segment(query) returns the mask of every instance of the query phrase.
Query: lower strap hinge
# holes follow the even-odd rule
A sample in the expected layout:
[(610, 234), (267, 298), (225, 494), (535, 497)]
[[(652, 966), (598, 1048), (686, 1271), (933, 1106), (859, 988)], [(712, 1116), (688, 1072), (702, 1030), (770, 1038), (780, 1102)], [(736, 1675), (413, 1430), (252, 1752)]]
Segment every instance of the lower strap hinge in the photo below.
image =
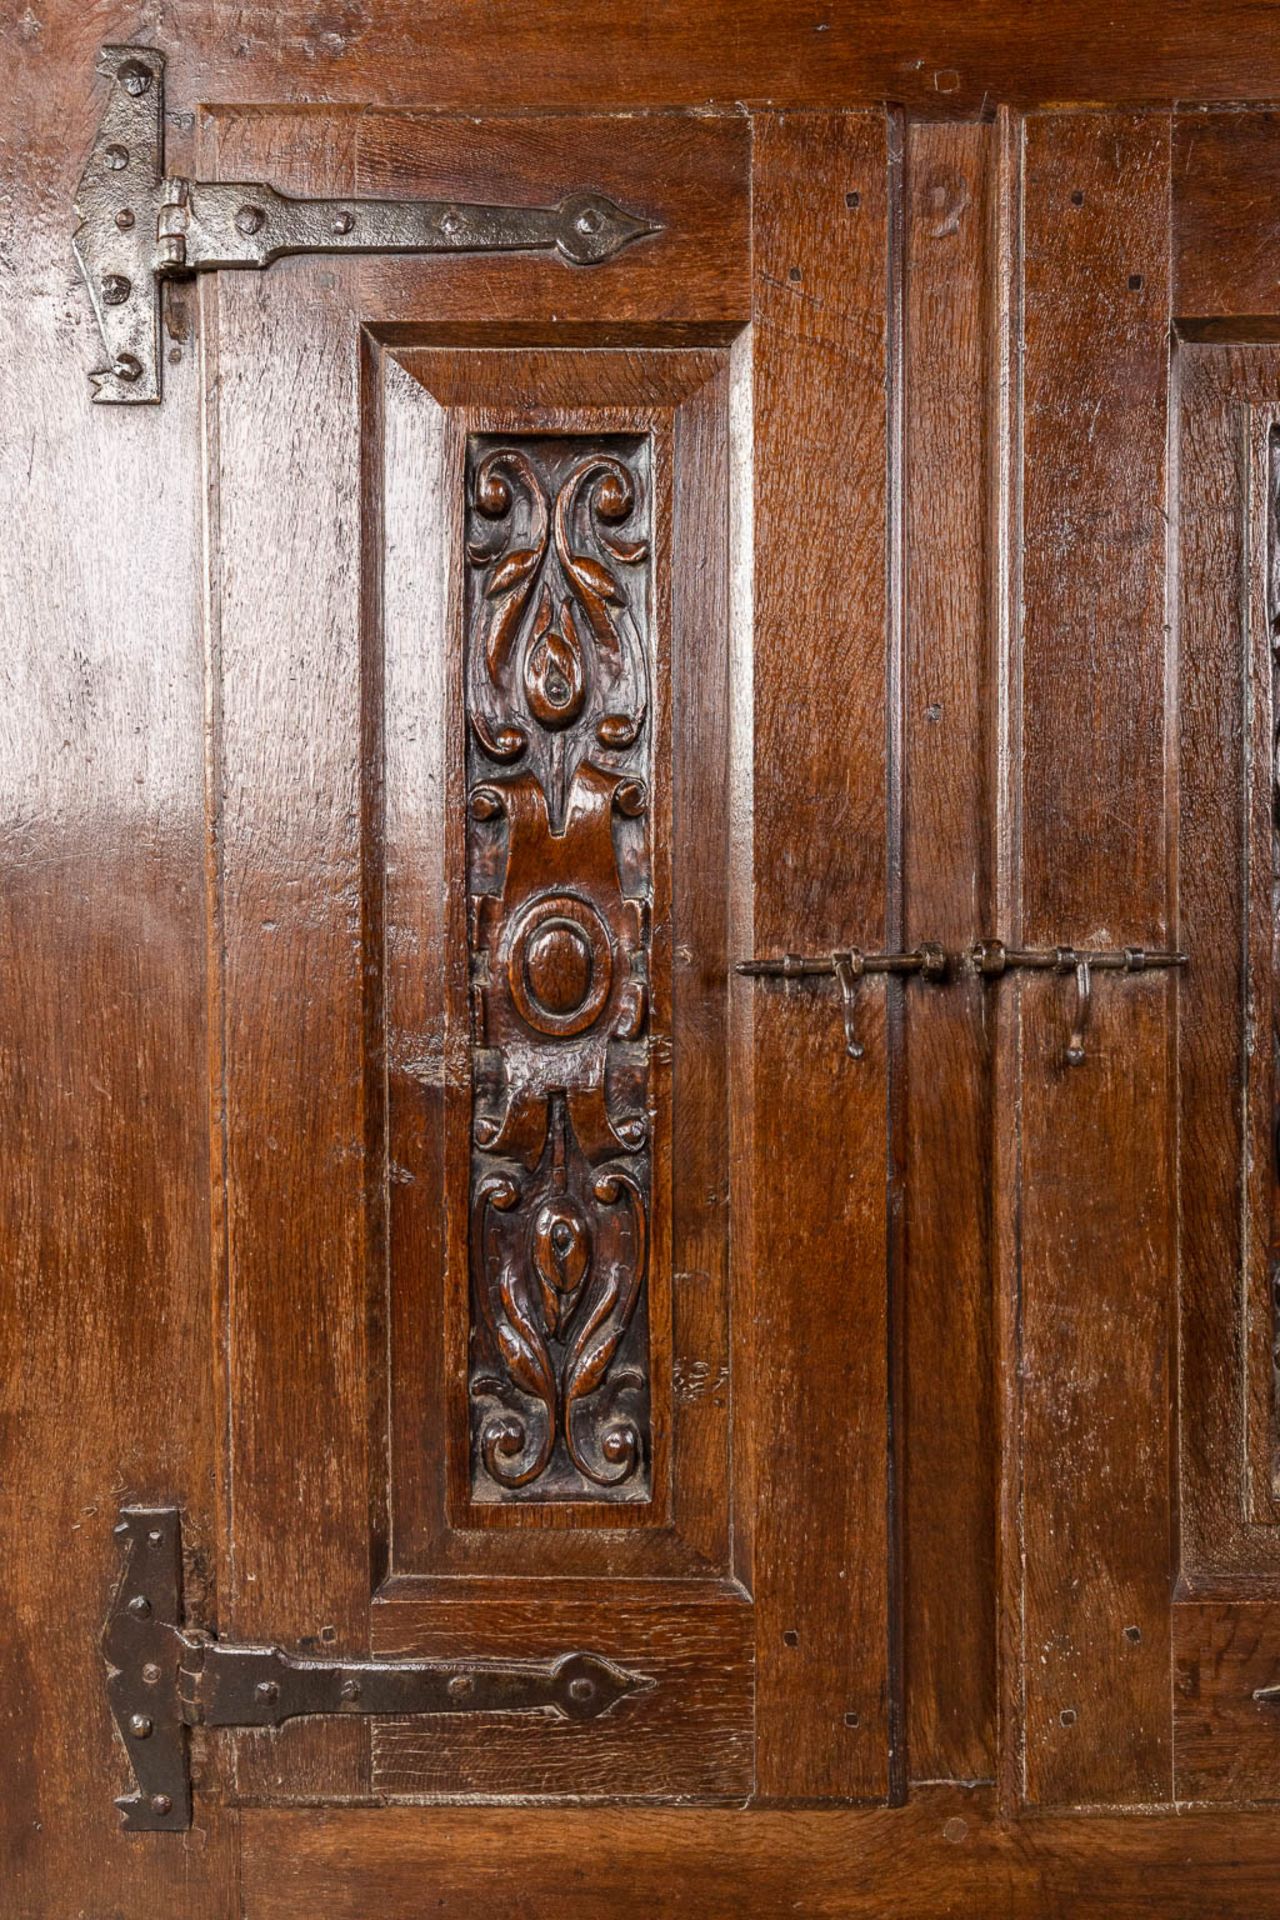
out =
[(136, 1790), (117, 1801), (131, 1830), (183, 1830), (191, 1824), (191, 1787), (187, 1753), (188, 1732), (192, 1727), (274, 1728), (291, 1718), (320, 1715), (428, 1715), (541, 1713), (572, 1722), (597, 1719), (626, 1697), (650, 1690), (654, 1682), (592, 1652), (568, 1651), (553, 1659), (523, 1662), (349, 1658), (318, 1659), (270, 1645), (239, 1645), (182, 1626), (182, 1562), (180, 1516), (176, 1507), (123, 1509), (115, 1532), (127, 1549), (126, 1565), (102, 1636), (111, 1704), (132, 1768)]

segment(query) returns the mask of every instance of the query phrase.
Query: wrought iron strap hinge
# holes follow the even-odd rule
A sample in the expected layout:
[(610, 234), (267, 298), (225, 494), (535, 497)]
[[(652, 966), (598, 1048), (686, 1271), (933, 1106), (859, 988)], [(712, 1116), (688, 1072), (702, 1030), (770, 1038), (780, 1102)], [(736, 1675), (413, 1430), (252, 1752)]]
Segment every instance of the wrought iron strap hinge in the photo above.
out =
[(556, 250), (573, 266), (597, 265), (631, 242), (662, 230), (657, 223), (628, 212), (599, 191), (574, 191), (553, 207), (466, 204), (450, 201), (307, 200), (290, 198), (261, 183), (201, 182), (164, 175), (163, 56), (153, 48), (115, 45), (103, 47), (98, 69), (112, 81), (111, 93), (75, 199), (80, 221), (73, 243), (109, 362), (92, 374), (95, 401), (110, 403), (156, 402), (161, 398), (160, 307), (163, 278), (225, 268), (263, 268), (292, 253), (476, 253)]
[(102, 1637), (110, 1703), (134, 1773), (135, 1791), (116, 1800), (130, 1830), (183, 1830), (191, 1824), (191, 1786), (187, 1755), (188, 1730), (193, 1727), (265, 1728), (306, 1715), (427, 1715), (543, 1713), (574, 1722), (597, 1719), (627, 1696), (650, 1690), (653, 1680), (621, 1669), (597, 1653), (570, 1651), (553, 1660), (522, 1662), (346, 1658), (318, 1659), (272, 1646), (237, 1645), (182, 1626), (182, 1553), (180, 1519), (177, 1508), (123, 1508), (115, 1533), (126, 1548), (127, 1560)]

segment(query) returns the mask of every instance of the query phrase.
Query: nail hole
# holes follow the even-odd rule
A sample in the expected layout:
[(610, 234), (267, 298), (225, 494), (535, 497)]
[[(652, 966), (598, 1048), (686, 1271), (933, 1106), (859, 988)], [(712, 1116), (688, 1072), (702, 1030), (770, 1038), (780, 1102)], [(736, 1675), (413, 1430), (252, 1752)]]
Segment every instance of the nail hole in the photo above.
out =
[(1130, 274), (1128, 281), (1129, 290), (1136, 291), (1141, 290), (1144, 283), (1142, 274)]
[(844, 1724), (848, 1727), (856, 1729), (860, 1726), (860, 1714), (855, 1711), (851, 1711), (844, 1714)]
[(1077, 1718), (1077, 1714), (1075, 1710), (1070, 1708), (1064, 1708), (1059, 1715), (1060, 1722), (1063, 1727), (1072, 1727), (1076, 1722)]
[(802, 280), (802, 270), (798, 267), (794, 266), (789, 269), (789, 279), (793, 282), (798, 282)]
[(1129, 1625), (1124, 1630), (1124, 1636), (1128, 1642), (1134, 1645), (1140, 1644), (1142, 1640), (1142, 1631), (1137, 1625)]
[(784, 1643), (790, 1647), (796, 1647), (799, 1643), (799, 1635), (797, 1630), (793, 1629), (784, 1630), (783, 1637)]
[(1081, 190), (1075, 190), (1071, 195), (1071, 201), (1072, 205), (1079, 207), (1083, 205), (1085, 196)]
[(859, 208), (861, 204), (861, 196), (859, 191), (854, 190), (845, 193), (845, 203), (848, 208), (855, 210)]

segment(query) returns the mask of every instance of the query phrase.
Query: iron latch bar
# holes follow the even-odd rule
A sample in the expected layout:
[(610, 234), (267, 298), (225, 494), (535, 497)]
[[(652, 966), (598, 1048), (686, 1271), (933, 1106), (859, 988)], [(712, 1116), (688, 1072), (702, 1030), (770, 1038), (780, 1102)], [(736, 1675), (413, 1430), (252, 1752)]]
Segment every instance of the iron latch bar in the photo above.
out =
[(92, 374), (95, 401), (111, 403), (157, 402), (161, 396), (160, 290), (164, 279), (222, 268), (264, 269), (284, 255), (300, 253), (478, 253), (555, 250), (573, 266), (594, 265), (662, 227), (593, 190), (574, 191), (553, 207), (467, 204), (451, 201), (381, 201), (291, 198), (262, 183), (202, 182), (164, 175), (163, 55), (151, 47), (110, 45), (103, 48), (97, 65), (113, 84), (75, 200), (80, 220), (73, 243), (109, 362)]
[(1095, 972), (1118, 972), (1134, 974), (1150, 970), (1186, 967), (1189, 957), (1185, 952), (1174, 950), (1147, 950), (1136, 946), (1116, 949), (1090, 949), (1065, 946), (1043, 949), (1010, 949), (997, 939), (977, 942), (969, 957), (974, 970), (984, 978), (998, 978), (1011, 969), (1025, 969), (1074, 974), (1076, 992), (1073, 1024), (1065, 1053), (1066, 1064), (1073, 1066), (1083, 1065), (1086, 1055), (1086, 1040), (1092, 1006), (1092, 977)]
[(937, 983), (947, 976), (947, 956), (939, 944), (927, 942), (909, 952), (868, 953), (856, 948), (837, 950), (826, 956), (807, 956), (791, 953), (775, 958), (754, 957), (736, 962), (735, 971), (741, 976), (792, 981), (808, 978), (834, 977), (840, 990), (846, 1050), (852, 1059), (861, 1059), (866, 1051), (857, 1037), (855, 1019), (857, 986), (866, 974), (915, 975)]
[(310, 1715), (429, 1715), (541, 1713), (569, 1721), (593, 1720), (655, 1683), (648, 1677), (623, 1670), (599, 1654), (572, 1650), (553, 1660), (521, 1662), (346, 1658), (318, 1659), (272, 1646), (236, 1645), (182, 1625), (182, 1530), (177, 1508), (122, 1508), (115, 1531), (128, 1555), (102, 1639), (111, 1706), (132, 1767), (136, 1790), (116, 1800), (129, 1830), (183, 1830), (191, 1824), (192, 1802), (187, 1753), (188, 1730), (193, 1727), (278, 1727), (287, 1719)]

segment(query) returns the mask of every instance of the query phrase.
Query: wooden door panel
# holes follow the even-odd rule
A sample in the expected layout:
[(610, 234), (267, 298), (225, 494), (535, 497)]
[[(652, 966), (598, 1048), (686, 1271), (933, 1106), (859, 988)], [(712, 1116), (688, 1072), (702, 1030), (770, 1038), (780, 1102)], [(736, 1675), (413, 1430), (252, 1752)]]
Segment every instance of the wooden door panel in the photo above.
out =
[[(725, 352), (430, 349), (397, 347), (381, 370), (384, 540), (398, 560), (384, 575), (387, 888), (405, 891), (386, 905), (385, 1013), (393, 1040), (390, 1164), (414, 1174), (390, 1183), (394, 1575), (571, 1574), (730, 1576), (727, 1237), (706, 1198), (728, 1185), (725, 991), (729, 800), (726, 720), (728, 673), (729, 362)], [(463, 549), (477, 537), (476, 460), (514, 490), (525, 464), (545, 446), (570, 467), (644, 444), (647, 550), (626, 590), (649, 593), (644, 731), (655, 741), (645, 776), (645, 837), (630, 836), (652, 873), (651, 927), (643, 956), (651, 1132), (640, 1153), (614, 1152), (648, 1179), (648, 1281), (636, 1310), (647, 1339), (616, 1357), (643, 1377), (645, 1441), (638, 1474), (583, 1480), (560, 1442), (542, 1471), (533, 1444), (498, 1470), (521, 1482), (509, 1488), (483, 1462), (484, 1428), (499, 1415), (468, 1405), (468, 1328), (479, 1337), (474, 1207), (488, 1170), (514, 1162), (497, 1147), (474, 1156), (467, 1205), (467, 1142), (476, 1113), (472, 986), (467, 976), (466, 864), (491, 863), (483, 884), (495, 885), (501, 842), (467, 824), (459, 620), (477, 653), (508, 602), (475, 592), (504, 557), (477, 566)], [(522, 1068), (495, 1026), (488, 1036), (486, 1115)], [(491, 720), (472, 704), (468, 724), (499, 746), (499, 716), (510, 712), (520, 768), (525, 720), (506, 680)], [(582, 729), (553, 733), (543, 777), (560, 781), (563, 805)], [(468, 751), (468, 781), (498, 796), (514, 777), (499, 757)], [(607, 1064), (611, 1110), (618, 1113), (616, 1077), (629, 1042)], [(486, 534), (527, 552), (498, 515)], [(568, 631), (586, 645), (585, 615), (569, 603)], [(497, 995), (499, 961), (472, 953)], [(637, 755), (634, 749), (594, 749), (602, 761)], [(406, 714), (398, 689), (424, 689)], [(673, 993), (671, 954), (679, 955), (679, 1005)], [(436, 501), (449, 518), (437, 529), (428, 522)], [(561, 1113), (555, 1124), (576, 1140), (573, 1117)], [(687, 1323), (699, 1344), (672, 1343)], [(673, 760), (672, 714), (683, 719)], [(557, 1058), (545, 1045), (534, 1071)]]
[[(1151, 1803), (1171, 1795), (1169, 1708), (1174, 1265), (1170, 1024), (1174, 989), (1153, 974), (1099, 989), (1083, 1066), (1065, 1063), (1072, 1009), (1062, 985), (1043, 975), (1022, 986), (1003, 1041), (1018, 1057), (1017, 1125), (1019, 1246), (1005, 1365), (1016, 1389), (1009, 1459), (1018, 1491), (1005, 1604), (1022, 1620), (1015, 1714), (1026, 1748), (1011, 1753), (1019, 1794), (1041, 1805)], [(1017, 740), (1009, 801), (1017, 850), (1011, 926), (1028, 945), (1170, 945), (1165, 488), (1168, 337), (1169, 119), (1161, 115), (1030, 116), (1023, 135), (1021, 295), (1023, 338), (1018, 495), (1021, 627), (1016, 657)]]
[[(221, 1631), (387, 1653), (534, 1658), (588, 1642), (653, 1685), (599, 1727), (539, 1720), (456, 1732), (305, 1721), (231, 1741), (231, 1791), (248, 1800), (509, 1794), (521, 1769), (534, 1796), (877, 1797), (888, 1792), (898, 1690), (892, 1667), (885, 1142), (901, 1023), (862, 992), (868, 1057), (854, 1068), (825, 995), (743, 989), (732, 1040), (727, 990), (734, 954), (900, 938), (893, 654), (887, 656), (891, 155), (882, 114), (759, 124), (752, 173), (760, 324), (731, 346), (744, 298), (744, 147), (739, 124), (655, 125), (625, 162), (608, 119), (492, 129), (495, 158), (463, 123), (352, 116), (210, 115), (203, 165), (303, 193), (476, 191), (478, 164), (518, 166), (526, 191), (554, 200), (587, 175), (671, 231), (647, 261), (590, 285), (513, 262), (294, 263), (279, 283), (223, 279), (205, 295), (210, 513), (212, 914), (230, 1359)], [(559, 912), (612, 927), (593, 967), (630, 967), (641, 1009), (606, 996), (618, 1040), (570, 1075), (508, 949), (545, 890), (557, 873)], [(627, 653), (628, 738), (591, 705), (532, 734), (542, 581), (559, 646), (615, 645)], [(619, 1412), (589, 1440), (570, 1402), (575, 1327), (618, 1326)], [(612, 862), (578, 870), (569, 823), (588, 767), (636, 787), (635, 826), (611, 827)], [(549, 1322), (533, 1230), (558, 1178), (592, 1255)], [(845, 1129), (784, 1158), (776, 1128), (812, 1127), (826, 1086), (845, 1103)], [(535, 775), (551, 815), (516, 883), (516, 807)], [(835, 559), (875, 582), (850, 629), (829, 621)], [(832, 740), (814, 734), (810, 708), (836, 680), (855, 686)], [(594, 602), (574, 585), (573, 539), (613, 573)], [(582, 477), (629, 489), (613, 542)], [(830, 475), (870, 503), (850, 549)], [(529, 1397), (531, 1350), (560, 1375), (544, 1406)], [(605, 1311), (605, 1262), (640, 1304)], [(496, 1179), (515, 1193), (510, 1232), (486, 1205)], [(634, 1457), (613, 1473), (600, 1446), (634, 1430)], [(501, 571), (528, 550), (532, 599)], [(277, 1630), (268, 1589), (288, 1580), (292, 1598)], [(636, 1104), (648, 1114), (642, 1144), (625, 1134)], [(605, 1210), (630, 1194), (622, 1237)], [(754, 1099), (729, 1099), (732, 1062)]]
[[(765, 35), (760, 10), (683, 26), (683, 67), (625, 23), (508, 22), (477, 93), (477, 34), (441, 12), (435, 87), (421, 25), (376, 0), (368, 23), (279, 21), (278, 46), (196, 11), (176, 31), (167, 171), (267, 181), (292, 194), (552, 201), (590, 184), (654, 228), (596, 271), (543, 254), (305, 258), (167, 288), (161, 407), (89, 406), (63, 234), (85, 145), (45, 130), (16, 160), (20, 345), (6, 366), (21, 532), (0, 564), (9, 631), (6, 1038), (7, 1452), (40, 1466), (7, 1567), (5, 1891), (23, 1920), (92, 1910), (283, 1916), (512, 1900), (531, 1913), (1222, 1914), (1268, 1911), (1280, 1874), (1267, 1813), (1280, 1795), (1280, 1389), (1277, 1384), (1275, 644), (1280, 553), (1280, 324), (1267, 209), (1280, 161), (1273, 111), (1174, 109), (1168, 46), (1123, 107), (1044, 110), (1000, 50), (1001, 107), (965, 68), (901, 61), (888, 32)], [(115, 1571), (108, 1532), (122, 1499), (182, 1510), (187, 1627), (306, 1654), (528, 1666), (589, 1648), (635, 1681), (599, 1718), (533, 1711), (313, 1715), (272, 1730), (191, 1728), (192, 1835), (119, 1833), (114, 1807), (148, 1716), (113, 1731), (97, 1638)], [(1067, 1062), (1074, 983), (1049, 971), (980, 978), (974, 941), (1187, 949), (1186, 972), (1098, 976), (1081, 1063)], [(70, 125), (96, 87), (57, 8), (9, 27), (20, 119), (41, 71)], [(946, 979), (739, 976), (746, 957), (909, 950), (942, 940)], [(894, 71), (918, 118), (846, 87)], [(1085, 73), (1070, 66), (1032, 30), (1024, 72)]]
[(1275, 1478), (1277, 1451), (1275, 1272), (1276, 1113), (1275, 1020), (1275, 593), (1280, 356), (1273, 345), (1188, 345), (1179, 349), (1179, 601), (1181, 640), (1182, 918), (1201, 963), (1187, 980), (1181, 1018), (1181, 1185), (1185, 1218), (1181, 1310), (1183, 1406), (1181, 1455), (1182, 1565), (1175, 1619), (1175, 1748), (1177, 1792), (1181, 1798), (1227, 1803), (1276, 1800), (1277, 1708), (1253, 1696), (1280, 1679), (1280, 1539)]
[[(989, 700), (998, 651), (992, 633), (998, 571), (989, 534), (1001, 387), (993, 331), (1002, 303), (997, 195), (1001, 131), (988, 124), (908, 127), (905, 188), (905, 365), (903, 464), (903, 846), (906, 946), (928, 938), (962, 952), (990, 918), (995, 851)], [(911, 1780), (993, 1778), (996, 1764), (996, 1579), (998, 1462), (991, 1444), (997, 1408), (990, 1190), (992, 1133), (991, 1029), (986, 987), (973, 975), (912, 996), (905, 1025), (907, 1076), (903, 1178), (906, 1206), (902, 1281), (903, 1457), (903, 1624), (908, 1763)]]
[[(900, 868), (890, 849), (899, 831), (898, 770), (890, 753), (901, 644), (888, 618), (891, 552), (886, 546), (891, 423), (897, 419), (896, 320), (886, 325), (885, 298), (895, 299), (890, 237), (899, 130), (879, 116), (763, 116), (754, 131), (753, 226), (757, 309), (752, 376), (754, 421), (753, 800), (751, 895), (735, 916), (739, 941), (761, 954), (901, 943)], [(889, 1231), (885, 1168), (901, 1042), (895, 995), (865, 993), (859, 1013), (863, 1060), (849, 1061), (833, 1000), (812, 988), (762, 988), (741, 1010), (739, 1062), (751, 1088), (739, 1112), (738, 1193), (751, 1201), (738, 1231), (740, 1255), (753, 1279), (750, 1348), (740, 1323), (738, 1353), (749, 1353), (756, 1512), (751, 1586), (757, 1607), (757, 1788), (763, 1798), (885, 1795), (898, 1734), (891, 1610), (889, 1443)], [(782, 1150), (793, 1127), (805, 1141), (802, 1153)], [(852, 497), (865, 509), (851, 521), (844, 508)]]

